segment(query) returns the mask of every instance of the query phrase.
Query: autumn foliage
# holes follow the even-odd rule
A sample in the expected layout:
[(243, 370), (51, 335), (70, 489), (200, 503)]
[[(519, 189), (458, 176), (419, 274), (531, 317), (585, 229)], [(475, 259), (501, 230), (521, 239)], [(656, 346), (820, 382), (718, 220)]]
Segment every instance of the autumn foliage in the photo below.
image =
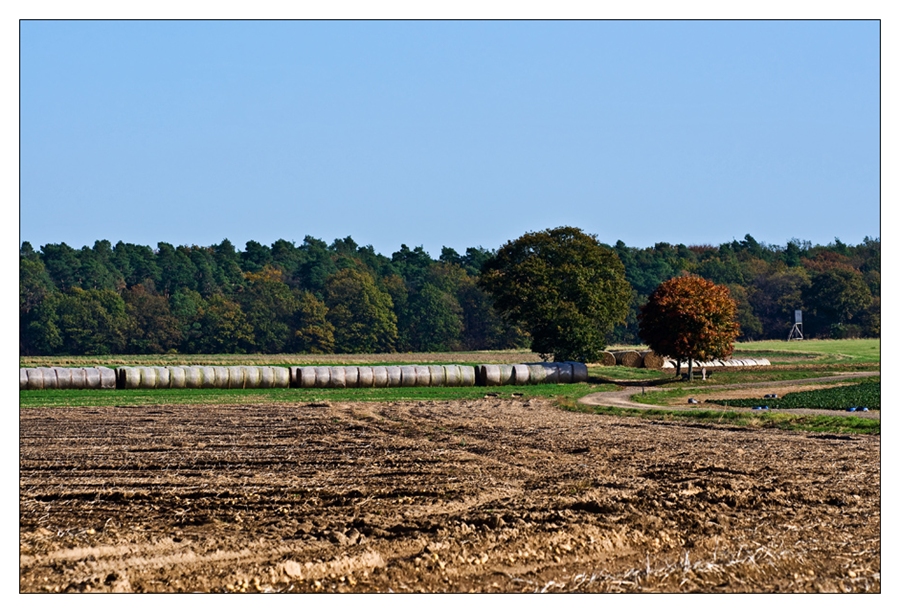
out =
[(681, 361), (689, 361), (689, 375), (692, 375), (691, 360), (725, 359), (732, 354), (734, 342), (740, 331), (736, 318), (736, 305), (727, 288), (697, 276), (685, 275), (662, 282), (651, 295), (639, 315), (640, 335), (653, 351)]

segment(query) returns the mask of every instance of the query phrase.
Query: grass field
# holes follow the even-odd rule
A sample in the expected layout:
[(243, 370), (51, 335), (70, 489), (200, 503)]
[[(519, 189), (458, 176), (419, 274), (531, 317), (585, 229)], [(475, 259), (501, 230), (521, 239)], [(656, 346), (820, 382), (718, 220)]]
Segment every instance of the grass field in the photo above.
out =
[(880, 362), (880, 339), (865, 339), (813, 340), (789, 341), (772, 340), (740, 343), (735, 343), (735, 358), (758, 356), (769, 358), (772, 363), (794, 362), (798, 361), (818, 363), (825, 362), (841, 363), (852, 362)]

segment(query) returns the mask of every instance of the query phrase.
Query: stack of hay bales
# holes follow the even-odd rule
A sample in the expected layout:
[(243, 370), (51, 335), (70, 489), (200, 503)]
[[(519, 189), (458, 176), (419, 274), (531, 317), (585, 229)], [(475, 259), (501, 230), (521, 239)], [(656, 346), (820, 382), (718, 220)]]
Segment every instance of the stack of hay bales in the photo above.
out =
[(65, 389), (116, 389), (116, 371), (107, 367), (84, 368), (45, 368), (20, 368), (20, 390)]
[(318, 367), (308, 366), (291, 368), (291, 386), (303, 388), (377, 388), (400, 387), (462, 387), (475, 385), (475, 368), (470, 366), (452, 365), (406, 365), (402, 366), (346, 366)]
[(120, 389), (196, 389), (202, 388), (231, 389), (284, 388), (290, 387), (290, 369), (283, 367), (253, 366), (170, 366), (168, 367), (121, 367), (116, 370), (116, 386)]
[(624, 351), (612, 352), (616, 360), (616, 365), (637, 368), (641, 366), (643, 361), (640, 353), (636, 351), (628, 350)]

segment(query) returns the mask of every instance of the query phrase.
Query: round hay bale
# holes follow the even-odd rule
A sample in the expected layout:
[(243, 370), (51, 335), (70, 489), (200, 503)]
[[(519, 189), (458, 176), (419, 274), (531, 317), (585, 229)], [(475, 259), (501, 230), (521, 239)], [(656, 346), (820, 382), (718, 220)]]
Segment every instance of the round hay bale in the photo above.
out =
[(124, 367), (119, 369), (121, 380), (122, 389), (137, 389), (140, 387), (141, 379), (141, 373), (139, 369), (132, 367)]
[(364, 388), (370, 388), (374, 387), (374, 376), (373, 367), (357, 367), (357, 387)]
[(101, 380), (100, 375), (100, 370), (97, 368), (84, 368), (85, 378), (85, 389), (99, 389)]
[(117, 389), (117, 379), (115, 370), (107, 367), (98, 367), (101, 378), (101, 389)]
[(568, 362), (572, 367), (572, 383), (580, 383), (587, 382), (588, 378), (588, 369), (586, 364), (580, 362), (572, 362)]
[(560, 371), (557, 363), (545, 362), (540, 364), (544, 369), (545, 373), (544, 378), (544, 383), (549, 384), (558, 384), (560, 381)]
[(245, 385), (244, 378), (245, 374), (241, 366), (227, 366), (228, 378), (228, 389), (244, 389)]
[(771, 366), (771, 365), (770, 361), (766, 358), (762, 358), (757, 360), (757, 365), (762, 366)]
[(527, 364), (529, 372), (529, 384), (541, 384), (545, 383), (547, 372), (543, 365), (544, 364)]
[(74, 369), (70, 369), (71, 373), (71, 383), (72, 389), (87, 389), (87, 382), (86, 373), (84, 368), (76, 368)]
[(499, 364), (500, 372), (500, 385), (511, 385), (515, 383), (513, 365), (509, 364)]
[(645, 351), (640, 353), (642, 360), (642, 367), (646, 368), (659, 370), (664, 365), (664, 357), (653, 351)]
[(517, 385), (527, 385), (530, 381), (530, 370), (528, 365), (522, 364), (515, 364), (511, 366), (513, 371), (512, 376), (512, 384)]
[(599, 359), (597, 363), (603, 366), (615, 366), (617, 362), (615, 355), (611, 352), (607, 351), (604, 351), (600, 353)]
[(20, 391), (27, 389), (28, 379), (26, 369), (20, 367), (20, 388), (19, 386)]
[(431, 385), (431, 373), (428, 366), (419, 366), (415, 366), (416, 378), (416, 386), (421, 387), (427, 387)]
[(169, 374), (169, 386), (173, 389), (182, 389), (186, 388), (186, 372), (184, 367), (176, 366), (172, 366), (168, 368)]
[(171, 383), (170, 372), (167, 367), (154, 367), (153, 370), (155, 371), (156, 381), (156, 388), (161, 389), (167, 389), (171, 387)]
[(558, 381), (561, 384), (566, 384), (573, 383), (573, 378), (574, 374), (572, 364), (569, 362), (565, 362), (561, 363), (557, 363), (558, 370), (559, 374)]
[(197, 389), (202, 387), (202, 380), (203, 376), (202, 369), (196, 366), (184, 366), (185, 376), (185, 387), (189, 389)]
[(155, 389), (157, 383), (156, 370), (152, 367), (139, 367), (140, 376), (139, 389)]
[(260, 387), (261, 378), (260, 369), (256, 366), (242, 366), (245, 389), (256, 389)]
[(445, 386), (445, 370), (443, 366), (428, 366), (430, 383), (430, 387), (441, 387)]
[(448, 387), (460, 387), (461, 378), (459, 366), (455, 365), (445, 365), (442, 367), (443, 373), (443, 386)]
[(377, 366), (373, 367), (372, 366), (373, 380), (372, 388), (384, 388), (389, 387), (390, 377), (385, 366)]
[(27, 389), (32, 390), (43, 389), (43, 374), (41, 370), (37, 368), (27, 368), (25, 369), (27, 380)]
[(215, 382), (214, 387), (220, 389), (227, 389), (229, 386), (229, 372), (227, 367), (221, 366), (214, 366), (215, 378)]
[(290, 388), (290, 369), (286, 367), (272, 367), (274, 372), (274, 383), (273, 387), (280, 388)]
[(260, 382), (259, 387), (263, 389), (269, 389), (274, 387), (275, 383), (275, 374), (272, 367), (262, 366), (258, 367), (260, 375)]
[(40, 370), (42, 372), (43, 380), (43, 389), (58, 389), (58, 383), (55, 369), (45, 367), (41, 367)]
[(330, 379), (328, 388), (345, 388), (346, 386), (345, 372), (343, 367), (330, 367)]
[(57, 389), (72, 389), (72, 376), (71, 369), (65, 368), (54, 368), (57, 384)]
[(400, 369), (401, 373), (400, 382), (400, 387), (415, 387), (417, 384), (417, 374), (415, 366), (401, 366)]
[(216, 377), (214, 367), (210, 366), (200, 366), (200, 387), (206, 389), (215, 387)]
[(459, 367), (460, 375), (460, 380), (459, 387), (471, 387), (476, 385), (476, 367), (460, 365)]
[(355, 388), (359, 387), (359, 368), (354, 366), (345, 366), (344, 368), (345, 384), (347, 388)]
[(642, 362), (641, 354), (636, 351), (618, 351), (613, 353), (616, 359), (616, 364), (623, 366), (636, 368), (641, 366)]
[(397, 366), (386, 366), (387, 378), (387, 383), (386, 387), (401, 387), (401, 382), (402, 376), (401, 367)]
[(316, 385), (316, 371), (315, 367), (300, 367), (298, 370), (298, 387), (305, 388), (314, 388)]
[(326, 388), (330, 387), (331, 373), (331, 369), (328, 367), (315, 367), (316, 379), (315, 388)]
[(497, 386), (501, 385), (501, 370), (499, 365), (493, 364), (483, 364), (478, 367), (480, 372), (480, 384), (484, 386)]

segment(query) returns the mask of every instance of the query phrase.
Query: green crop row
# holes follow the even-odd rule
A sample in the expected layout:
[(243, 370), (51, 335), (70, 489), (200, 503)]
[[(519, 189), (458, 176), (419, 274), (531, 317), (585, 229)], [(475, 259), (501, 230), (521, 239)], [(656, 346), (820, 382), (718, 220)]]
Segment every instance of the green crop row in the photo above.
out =
[(718, 400), (708, 400), (707, 403), (732, 406), (749, 407), (765, 405), (772, 409), (812, 408), (823, 409), (845, 410), (851, 407), (861, 408), (865, 407), (871, 410), (880, 410), (880, 381), (868, 381), (852, 385), (829, 388), (817, 390), (789, 393), (777, 399), (753, 398)]

